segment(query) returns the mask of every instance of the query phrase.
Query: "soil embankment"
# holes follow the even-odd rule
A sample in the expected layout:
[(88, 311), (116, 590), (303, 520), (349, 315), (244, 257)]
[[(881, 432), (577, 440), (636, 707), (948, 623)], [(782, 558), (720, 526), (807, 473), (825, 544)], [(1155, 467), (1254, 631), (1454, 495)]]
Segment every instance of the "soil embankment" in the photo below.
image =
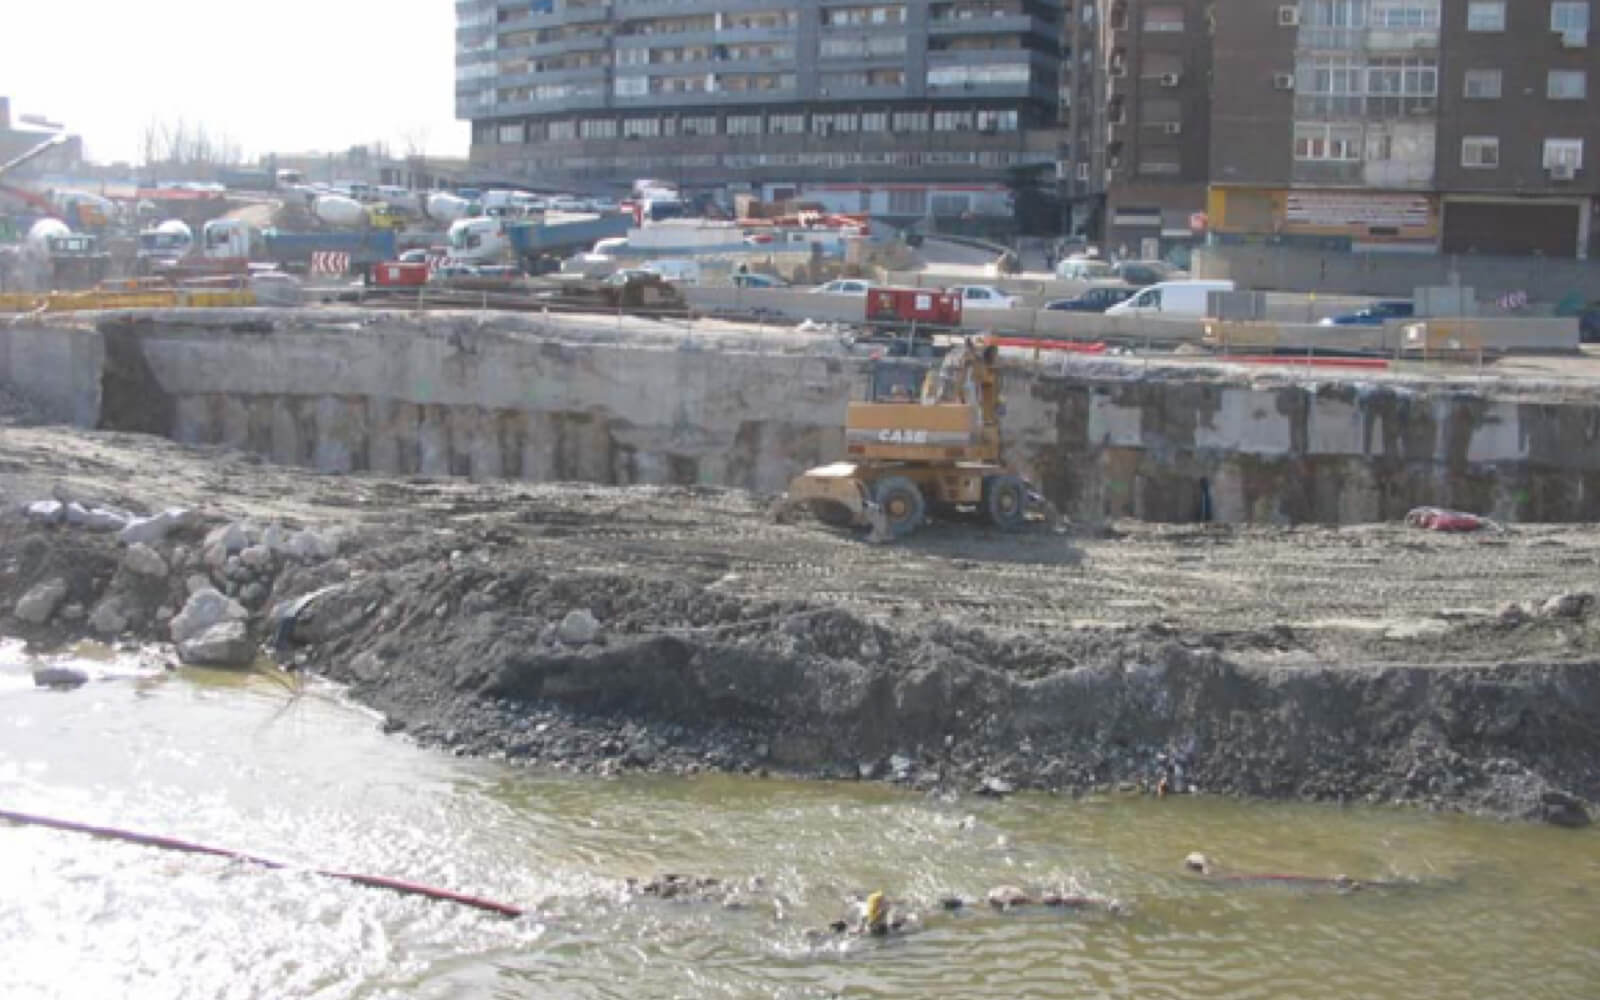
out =
[[(1091, 534), (999, 534), (979, 525), (936, 525), (908, 544), (881, 549), (813, 524), (774, 525), (754, 497), (719, 490), (537, 486), (320, 476), (144, 438), (16, 428), (0, 444), (5, 507), (0, 530), (0, 629), (48, 644), (91, 634), (164, 642), (195, 592), (211, 589), (241, 608), (254, 639), (274, 644), (280, 659), (331, 676), (424, 744), (584, 770), (774, 769), (821, 776), (885, 778), (923, 789), (1068, 791), (1107, 786), (1341, 800), (1399, 801), (1572, 823), (1600, 796), (1600, 611), (1591, 595), (1600, 576), (1600, 529), (1528, 526), (1477, 536), (1442, 536), (1389, 525), (1310, 529), (1123, 525)], [(19, 505), (52, 496), (85, 509), (192, 510), (141, 552), (65, 513), (24, 515)]]

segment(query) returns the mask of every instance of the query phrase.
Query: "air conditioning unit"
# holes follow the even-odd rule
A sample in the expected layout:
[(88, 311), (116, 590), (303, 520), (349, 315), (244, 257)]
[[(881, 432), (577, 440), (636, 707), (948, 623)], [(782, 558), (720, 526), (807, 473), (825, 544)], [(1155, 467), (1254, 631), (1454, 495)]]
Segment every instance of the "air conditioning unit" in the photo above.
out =
[(1295, 75), (1292, 73), (1278, 73), (1273, 75), (1273, 86), (1275, 90), (1290, 91), (1295, 90)]
[(1180, 75), (1175, 73), (1162, 74), (1159, 78), (1159, 82), (1162, 87), (1172, 88), (1178, 86), (1180, 81)]
[(1551, 165), (1549, 168), (1551, 179), (1557, 181), (1570, 181), (1574, 179), (1576, 175), (1576, 169), (1571, 163), (1557, 163)]
[(1182, 124), (1178, 122), (1168, 122), (1163, 124), (1162, 129), (1165, 135), (1178, 135), (1182, 133)]
[(1586, 48), (1588, 44), (1587, 37), (1587, 31), (1581, 30), (1570, 30), (1562, 33), (1561, 39), (1563, 47), (1570, 48)]
[(1280, 5), (1277, 10), (1277, 24), (1281, 27), (1294, 27), (1300, 25), (1299, 8), (1294, 5)]

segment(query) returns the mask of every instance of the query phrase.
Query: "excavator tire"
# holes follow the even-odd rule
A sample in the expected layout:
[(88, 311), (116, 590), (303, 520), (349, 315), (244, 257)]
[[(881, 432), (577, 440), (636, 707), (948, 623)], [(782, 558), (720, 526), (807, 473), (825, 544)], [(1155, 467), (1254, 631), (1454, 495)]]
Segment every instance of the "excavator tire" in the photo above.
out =
[(996, 475), (985, 479), (983, 491), (983, 507), (993, 524), (1003, 530), (1015, 530), (1025, 523), (1028, 501), (1028, 490), (1025, 483), (1018, 477), (1010, 475)]
[(914, 531), (923, 523), (926, 513), (926, 501), (917, 484), (910, 479), (898, 476), (890, 476), (878, 480), (873, 489), (874, 499), (883, 513), (888, 534), (894, 538), (904, 537)]

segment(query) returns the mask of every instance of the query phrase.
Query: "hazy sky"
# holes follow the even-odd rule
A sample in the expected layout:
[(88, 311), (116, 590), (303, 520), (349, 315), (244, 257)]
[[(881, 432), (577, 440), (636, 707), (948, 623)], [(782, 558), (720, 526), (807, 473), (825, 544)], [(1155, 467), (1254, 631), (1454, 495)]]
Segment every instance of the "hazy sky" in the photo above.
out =
[(431, 154), (465, 155), (468, 126), (453, 119), (454, 3), (450, 0), (146, 0), (0, 0), (0, 35), (6, 39), (0, 61), (0, 94), (11, 95), (13, 115), (39, 113), (82, 135), (90, 158), (102, 162), (141, 159), (141, 134), (149, 121), (203, 123), (211, 134), (226, 133), (252, 158), (263, 152), (341, 151), (353, 145), (386, 139), (395, 153), (405, 153), (408, 136), (422, 136)]

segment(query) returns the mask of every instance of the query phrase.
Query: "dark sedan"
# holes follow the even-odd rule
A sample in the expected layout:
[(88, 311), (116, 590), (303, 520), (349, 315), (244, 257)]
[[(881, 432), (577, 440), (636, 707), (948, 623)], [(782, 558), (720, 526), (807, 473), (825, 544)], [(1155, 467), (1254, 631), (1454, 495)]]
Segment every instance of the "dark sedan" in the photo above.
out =
[(1381, 326), (1386, 320), (1410, 318), (1414, 315), (1413, 303), (1406, 300), (1388, 300), (1376, 302), (1372, 305), (1350, 313), (1325, 318), (1320, 321), (1320, 325), (1329, 326)]
[(1111, 307), (1131, 297), (1139, 289), (1128, 287), (1108, 287), (1092, 287), (1072, 298), (1055, 300), (1046, 304), (1045, 310), (1102, 313)]

